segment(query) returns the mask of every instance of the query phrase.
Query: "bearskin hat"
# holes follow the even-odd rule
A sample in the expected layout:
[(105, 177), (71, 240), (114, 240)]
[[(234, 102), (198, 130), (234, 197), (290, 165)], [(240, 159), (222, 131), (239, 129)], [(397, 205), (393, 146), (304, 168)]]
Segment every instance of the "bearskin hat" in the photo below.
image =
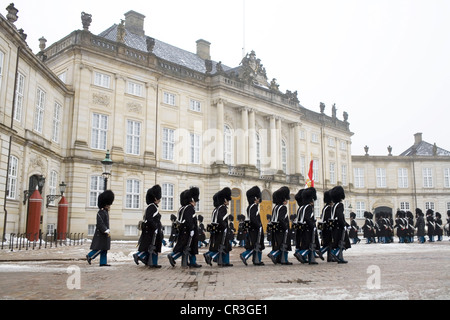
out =
[(440, 219), (442, 217), (440, 213), (438, 212), (435, 213), (437, 219), (438, 217)]
[(414, 218), (414, 217), (411, 211), (407, 211), (406, 213), (406, 217), (409, 218)]
[(147, 205), (148, 205), (156, 201), (157, 200), (161, 199), (162, 194), (161, 187), (158, 185), (156, 185), (151, 188), (147, 190), (146, 199), (146, 201)]
[(199, 200), (199, 188), (195, 187), (193, 187), (189, 189), (184, 191), (180, 194), (180, 202), (182, 206), (188, 205), (191, 201), (198, 202)]
[(429, 215), (433, 215), (434, 213), (432, 209), (428, 209), (426, 212), (427, 217)]
[(345, 199), (345, 194), (344, 190), (342, 186), (336, 186), (330, 190), (330, 194), (331, 198), (334, 203), (339, 203), (340, 201)]
[(202, 215), (198, 215), (197, 219), (199, 222), (203, 222), (204, 219)]
[(112, 204), (114, 201), (115, 196), (113, 192), (110, 190), (106, 190), (98, 196), (98, 208), (101, 209), (108, 205), (112, 205)]
[(277, 205), (282, 205), (284, 201), (289, 200), (290, 198), (290, 191), (288, 187), (284, 186), (274, 192), (273, 195), (273, 203)]
[(234, 221), (234, 216), (233, 215), (229, 215), (228, 217), (229, 221)]
[(213, 199), (213, 204), (214, 208), (218, 208), (216, 207), (220, 206), (218, 199), (218, 192), (214, 194)]
[(324, 203), (327, 204), (331, 203), (332, 201), (330, 193), (330, 190), (326, 191), (324, 193)]
[(246, 192), (246, 195), (248, 202), (250, 205), (253, 204), (256, 199), (261, 199), (261, 197), (262, 197), (260, 188), (258, 186), (254, 186)]
[(365, 219), (366, 218), (370, 218), (370, 212), (366, 211), (365, 211), (363, 215)]
[(350, 214), (350, 218), (351, 218), (355, 219), (356, 217), (356, 213), (352, 212)]
[(237, 217), (238, 221), (245, 221), (245, 215), (241, 214), (240, 213)]
[(305, 189), (300, 189), (295, 196), (295, 199), (298, 205), (301, 206), (303, 205), (302, 194), (304, 190)]
[(171, 214), (170, 219), (172, 222), (176, 221), (177, 219), (177, 217), (173, 214)]
[(225, 187), (220, 191), (218, 193), (218, 201), (219, 205), (220, 205), (224, 204), (225, 200), (231, 201), (231, 190), (229, 187)]
[(266, 217), (267, 221), (271, 221), (272, 217), (272, 215), (271, 214), (267, 214)]
[(302, 194), (303, 203), (306, 204), (308, 204), (317, 200), (317, 195), (316, 190), (314, 187), (310, 187), (310, 188), (305, 189)]

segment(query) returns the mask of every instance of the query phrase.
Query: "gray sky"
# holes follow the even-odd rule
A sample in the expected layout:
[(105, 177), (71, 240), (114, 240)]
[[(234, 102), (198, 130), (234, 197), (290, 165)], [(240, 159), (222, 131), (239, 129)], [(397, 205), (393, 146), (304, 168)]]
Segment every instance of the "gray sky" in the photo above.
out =
[[(352, 155), (364, 155), (364, 145), (370, 146), (370, 155), (386, 155), (388, 145), (393, 146), (393, 155), (398, 155), (413, 144), (415, 133), (422, 132), (424, 140), (450, 151), (450, 0), (379, 0), (375, 1), (355, 0), (271, 0), (167, 0), (161, 1), (151, 0), (105, 1), (15, 0), (14, 4), (19, 10), (16, 26), (23, 29), (28, 36), (27, 41), (33, 52), (38, 53), (38, 40), (42, 35), (48, 40), (47, 45), (54, 43), (74, 30), (81, 29), (81, 11), (94, 15), (90, 31), (96, 35), (122, 19), (127, 11), (134, 10), (146, 16), (144, 29), (147, 35), (192, 52), (196, 51), (196, 40), (204, 39), (210, 42), (212, 59), (232, 67), (238, 66), (242, 58), (244, 43), (246, 52), (254, 51), (266, 69), (269, 80), (276, 78), (282, 91), (297, 91), (300, 102), (304, 107), (319, 112), (320, 101), (326, 104), (325, 114), (331, 115), (331, 106), (336, 103), (338, 119), (345, 110), (349, 115), (350, 128), (354, 135), (352, 139)], [(3, 1), (2, 14), (6, 17), (6, 8), (11, 1)]]

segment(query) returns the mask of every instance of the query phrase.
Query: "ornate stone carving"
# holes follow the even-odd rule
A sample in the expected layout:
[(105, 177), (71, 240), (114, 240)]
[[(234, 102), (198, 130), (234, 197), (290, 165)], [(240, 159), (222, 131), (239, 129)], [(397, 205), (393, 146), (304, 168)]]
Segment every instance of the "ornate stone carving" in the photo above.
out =
[(124, 24), (124, 20), (122, 19), (121, 18), (121, 23), (118, 25), (117, 30), (117, 42), (122, 43), (124, 43), (125, 39), (126, 32)]
[(142, 112), (142, 105), (138, 103), (134, 102), (130, 102), (128, 103), (127, 104), (127, 108), (128, 112), (132, 112), (134, 113), (141, 114)]
[(83, 28), (84, 30), (88, 31), (91, 23), (92, 21), (92, 15), (84, 12), (81, 13), (81, 17)]
[(147, 37), (146, 39), (147, 51), (150, 53), (152, 53), (155, 45), (155, 39), (151, 37)]
[(109, 106), (110, 102), (110, 97), (107, 95), (99, 93), (93, 93), (92, 101), (93, 103), (98, 105)]
[(8, 13), (6, 16), (7, 20), (11, 23), (14, 24), (18, 19), (18, 15), (16, 14), (20, 11), (19, 10), (15, 8), (14, 3), (12, 3), (5, 9), (9, 12)]
[(241, 68), (239, 72), (239, 78), (245, 82), (249, 84), (257, 84), (264, 85), (269, 87), (266, 71), (260, 59), (257, 59), (254, 51), (252, 49), (251, 53), (246, 55), (242, 60), (240, 64)]

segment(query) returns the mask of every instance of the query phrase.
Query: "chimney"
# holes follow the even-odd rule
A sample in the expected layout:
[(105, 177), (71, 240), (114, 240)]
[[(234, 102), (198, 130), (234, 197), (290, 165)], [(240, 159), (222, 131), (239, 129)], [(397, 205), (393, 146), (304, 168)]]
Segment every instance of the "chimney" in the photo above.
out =
[(414, 135), (415, 141), (414, 145), (416, 146), (420, 144), (422, 141), (422, 133), (417, 133)]
[(197, 45), (197, 55), (201, 58), (205, 60), (211, 60), (210, 51), (210, 47), (211, 43), (205, 40), (201, 39), (200, 39), (196, 41)]
[(138, 35), (145, 36), (144, 26), (144, 22), (145, 16), (139, 13), (132, 10), (124, 14), (125, 18), (125, 29), (129, 31)]

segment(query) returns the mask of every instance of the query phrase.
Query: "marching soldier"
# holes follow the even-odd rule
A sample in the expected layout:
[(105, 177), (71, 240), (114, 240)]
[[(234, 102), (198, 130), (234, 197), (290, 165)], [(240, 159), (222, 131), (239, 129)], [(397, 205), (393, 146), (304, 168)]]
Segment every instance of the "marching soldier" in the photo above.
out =
[(239, 220), (238, 227), (237, 237), (236, 237), (240, 247), (244, 247), (246, 242), (247, 234), (245, 230), (244, 229), (244, 225), (245, 217), (242, 213), (237, 216), (238, 222)]
[(172, 225), (171, 232), (169, 239), (169, 246), (167, 247), (173, 248), (174, 244), (177, 240), (178, 236), (178, 231), (176, 222), (177, 218), (174, 214), (171, 214), (170, 220), (172, 221)]
[(200, 249), (204, 243), (205, 247), (207, 244), (206, 240), (206, 236), (205, 232), (206, 230), (204, 226), (203, 221), (204, 219), (202, 215), (198, 215), (198, 223), (199, 221), (198, 228), (198, 245)]
[(213, 204), (214, 208), (211, 217), (211, 223), (207, 225), (207, 231), (210, 233), (209, 248), (208, 252), (204, 253), (203, 255), (206, 263), (210, 265), (212, 260), (212, 256), (216, 255), (218, 251), (218, 240), (216, 240), (217, 236), (218, 227), (217, 218), (218, 220), (218, 216), (217, 214), (219, 205), (218, 200), (218, 191), (213, 197)]
[(310, 264), (318, 264), (315, 260), (315, 254), (317, 253), (323, 260), (320, 250), (317, 250), (319, 242), (314, 214), (314, 201), (317, 200), (316, 189), (312, 187), (303, 190), (301, 196), (303, 205), (299, 213), (298, 222), (302, 229), (301, 236), (300, 248), (296, 251), (294, 255), (299, 261), (303, 263), (307, 262)]
[(295, 196), (295, 199), (297, 203), (298, 207), (297, 212), (293, 221), (292, 227), (294, 235), (293, 236), (296, 249), (294, 255), (300, 262), (305, 263), (305, 259), (299, 253), (301, 249), (302, 239), (302, 234), (304, 229), (304, 221), (298, 220), (303, 218), (302, 214), (301, 213), (304, 205), (302, 197), (302, 193), (304, 192), (304, 189), (300, 189)]
[(394, 228), (398, 229), (397, 230), (397, 235), (399, 239), (399, 243), (403, 243), (407, 242), (406, 238), (407, 228), (407, 222), (406, 217), (405, 219), (406, 213), (404, 212), (399, 210), (396, 214), (396, 218)]
[(421, 209), (417, 208), (416, 209), (416, 220), (415, 227), (417, 230), (417, 235), (419, 243), (425, 243), (425, 224), (424, 215)]
[(247, 265), (247, 261), (250, 256), (252, 256), (252, 260), (254, 265), (261, 266), (265, 264), (261, 261), (262, 255), (262, 251), (265, 248), (264, 243), (264, 233), (263, 226), (261, 221), (259, 209), (259, 205), (261, 198), (261, 191), (259, 187), (255, 186), (247, 191), (246, 196), (248, 201), (247, 214), (247, 218), (245, 224), (248, 226), (246, 231), (247, 237), (245, 244), (246, 251), (245, 251), (239, 255), (244, 264)]
[(111, 266), (107, 262), (107, 251), (110, 250), (110, 246), (111, 242), (109, 224), (109, 214), (110, 206), (113, 204), (115, 196), (111, 190), (106, 190), (98, 196), (98, 208), (100, 209), (97, 214), (96, 221), (96, 227), (95, 231), (90, 248), (92, 251), (87, 254), (86, 257), (87, 261), (90, 265), (93, 259), (100, 255), (100, 266)]
[(406, 214), (406, 218), (408, 225), (407, 236), (409, 244), (414, 242), (414, 235), (415, 231), (414, 226), (414, 217), (411, 211), (407, 211)]
[(177, 242), (172, 253), (168, 254), (168, 259), (173, 268), (176, 264), (175, 260), (182, 256), (182, 267), (200, 268), (202, 266), (196, 263), (196, 254), (198, 254), (198, 231), (197, 218), (195, 214), (195, 206), (199, 199), (199, 189), (193, 186), (191, 189), (183, 191), (180, 196), (181, 207), (178, 212), (179, 233)]
[(335, 226), (333, 230), (333, 237), (332, 248), (331, 253), (334, 259), (339, 263), (348, 263), (343, 257), (343, 251), (351, 247), (351, 246), (346, 229), (347, 229), (348, 225), (345, 219), (344, 210), (344, 206), (341, 201), (345, 199), (345, 195), (344, 190), (341, 186), (335, 186), (330, 192), (331, 197), (334, 204), (332, 210), (332, 216), (331, 218), (335, 220)]
[(365, 243), (369, 244), (373, 242), (373, 243), (377, 242), (375, 240), (375, 228), (374, 223), (372, 219), (372, 215), (370, 212), (366, 211), (364, 213), (365, 222), (362, 228), (363, 230), (363, 235), (365, 239), (366, 237), (367, 242)]
[(218, 208), (215, 212), (214, 221), (217, 225), (217, 231), (214, 232), (214, 237), (211, 237), (210, 244), (210, 251), (204, 254), (204, 257), (207, 264), (212, 265), (211, 261), (217, 262), (219, 266), (228, 267), (234, 266), (230, 262), (229, 254), (232, 248), (228, 231), (229, 226), (228, 223), (228, 205), (231, 200), (231, 189), (227, 187), (217, 193)]
[(139, 240), (139, 245), (138, 252), (133, 255), (135, 263), (139, 264), (140, 261), (152, 268), (158, 268), (162, 267), (158, 263), (158, 255), (161, 251), (163, 234), (162, 232), (161, 215), (158, 210), (158, 205), (161, 200), (161, 186), (156, 185), (147, 190), (146, 199), (147, 206), (145, 213), (141, 236)]
[(426, 213), (427, 226), (428, 230), (427, 229), (427, 234), (429, 238), (429, 242), (434, 242), (435, 227), (435, 223), (433, 214), (433, 210), (429, 209), (428, 209)]
[(288, 261), (288, 254), (291, 249), (291, 242), (289, 238), (289, 216), (287, 206), (286, 207), (287, 202), (290, 198), (290, 191), (288, 187), (284, 186), (273, 193), (273, 202), (275, 206), (272, 211), (272, 218), (271, 222), (273, 227), (272, 234), (272, 251), (268, 255), (274, 264), (280, 263), (284, 265), (291, 265), (292, 263)]
[(324, 201), (325, 205), (322, 211), (321, 216), (321, 220), (318, 227), (321, 232), (322, 243), (321, 244), (321, 250), (320, 248), (322, 254), (327, 253), (327, 262), (333, 261), (332, 257), (330, 253), (330, 248), (332, 241), (333, 220), (331, 220), (332, 206), (332, 200), (330, 195), (330, 191), (324, 191)]
[(358, 234), (359, 228), (355, 219), (356, 219), (356, 214), (353, 212), (351, 212), (350, 215), (350, 221), (351, 219), (349, 234), (349, 238), (352, 239), (353, 244), (359, 243), (360, 241), (359, 237), (358, 239)]
[(443, 231), (442, 222), (442, 218), (440, 213), (438, 212), (436, 212), (435, 227), (435, 234), (437, 237), (437, 241), (442, 241)]

